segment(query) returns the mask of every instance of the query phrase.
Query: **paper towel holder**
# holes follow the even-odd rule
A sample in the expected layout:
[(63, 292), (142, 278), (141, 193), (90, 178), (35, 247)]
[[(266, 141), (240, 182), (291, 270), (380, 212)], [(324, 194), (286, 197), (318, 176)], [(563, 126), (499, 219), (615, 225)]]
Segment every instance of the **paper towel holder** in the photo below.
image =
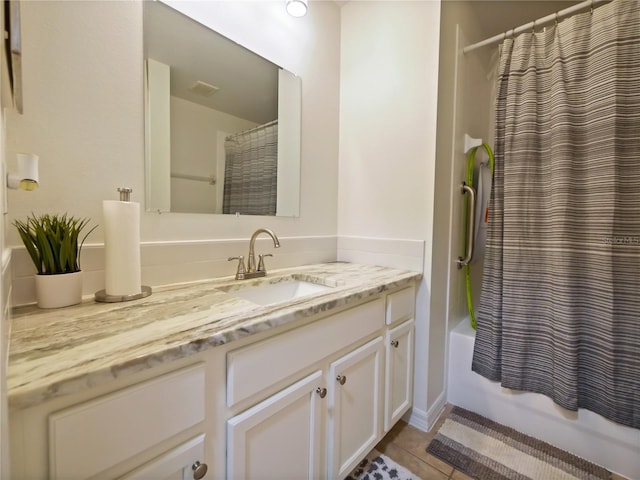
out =
[(108, 303), (113, 303), (130, 301), (139, 299), (144, 298), (150, 296), (152, 292), (152, 288), (148, 286), (142, 285), (140, 293), (128, 295), (111, 295), (107, 294), (105, 289), (99, 291), (95, 293), (95, 299), (97, 302)]
[[(108, 294), (105, 289), (96, 292), (94, 296), (95, 301), (105, 303), (113, 303), (131, 301), (147, 297), (152, 294), (152, 287), (143, 285), (141, 287), (141, 292), (133, 294), (123, 295), (116, 295)], [(126, 187), (122, 187), (117, 189), (119, 193), (120, 201), (124, 201), (129, 202), (132, 190), (133, 189)]]
[(131, 188), (125, 187), (121, 187), (116, 190), (119, 192), (119, 200), (122, 201), (130, 201), (130, 197), (133, 190)]

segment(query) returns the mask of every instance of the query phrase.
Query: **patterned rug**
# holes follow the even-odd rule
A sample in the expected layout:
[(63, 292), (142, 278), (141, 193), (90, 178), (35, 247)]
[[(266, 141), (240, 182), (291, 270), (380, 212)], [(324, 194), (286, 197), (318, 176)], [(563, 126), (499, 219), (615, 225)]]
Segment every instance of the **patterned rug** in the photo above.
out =
[(586, 480), (609, 479), (611, 475), (609, 471), (572, 454), (474, 413), (455, 406), (427, 448), (427, 452), (441, 459), (459, 470), (476, 479), (489, 480), (552, 480)]
[(381, 453), (374, 449), (344, 480), (421, 480), (419, 477)]

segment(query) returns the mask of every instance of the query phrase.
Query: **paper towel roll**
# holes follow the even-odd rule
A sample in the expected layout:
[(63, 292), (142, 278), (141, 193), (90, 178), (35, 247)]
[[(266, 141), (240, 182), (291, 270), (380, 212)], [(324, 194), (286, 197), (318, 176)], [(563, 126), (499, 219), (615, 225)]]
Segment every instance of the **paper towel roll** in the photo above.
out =
[(140, 232), (140, 207), (138, 203), (134, 202), (104, 200), (103, 205), (103, 211), (105, 242), (105, 286), (106, 294), (119, 296), (141, 294)]

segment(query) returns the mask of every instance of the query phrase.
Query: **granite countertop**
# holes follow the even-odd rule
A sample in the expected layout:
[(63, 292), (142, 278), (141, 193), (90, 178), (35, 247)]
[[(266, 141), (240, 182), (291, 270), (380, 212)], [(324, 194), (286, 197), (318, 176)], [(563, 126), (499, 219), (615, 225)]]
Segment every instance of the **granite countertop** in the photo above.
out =
[[(124, 375), (150, 368), (160, 363), (183, 357), (335, 308), (349, 305), (385, 291), (410, 285), (421, 277), (420, 273), (374, 266), (345, 263), (328, 263), (270, 271), (267, 276), (259, 279), (237, 281), (228, 277), (158, 288), (148, 298), (122, 303), (96, 303), (92, 298), (74, 306), (52, 310), (43, 310), (33, 306), (16, 308), (13, 315), (7, 376), (9, 406), (15, 408), (26, 408), (54, 398), (107, 382)], [(248, 285), (291, 278), (292, 274), (297, 279), (320, 283), (333, 287), (325, 292), (276, 304), (260, 306), (225, 292)]]

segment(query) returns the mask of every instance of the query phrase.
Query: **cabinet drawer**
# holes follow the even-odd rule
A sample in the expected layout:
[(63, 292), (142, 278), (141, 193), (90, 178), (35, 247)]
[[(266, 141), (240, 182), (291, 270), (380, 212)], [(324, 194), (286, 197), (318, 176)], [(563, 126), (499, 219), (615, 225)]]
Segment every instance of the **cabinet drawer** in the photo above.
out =
[(399, 321), (409, 319), (414, 317), (415, 305), (416, 300), (414, 287), (409, 287), (387, 296), (386, 315), (386, 323), (390, 325)]
[(384, 326), (384, 301), (379, 298), (365, 304), (336, 314), (319, 321), (229, 353), (227, 357), (227, 405), (230, 407), (258, 393), (332, 354), (376, 332)]
[(203, 363), (184, 369), (53, 414), (49, 416), (50, 479), (77, 479), (90, 477), (147, 449), (204, 420), (205, 416), (205, 374)]
[(132, 472), (119, 479), (120, 480), (157, 480), (190, 479), (194, 478), (194, 467), (198, 464), (204, 464), (203, 468), (208, 468), (204, 462), (205, 435), (203, 434), (173, 449)]

